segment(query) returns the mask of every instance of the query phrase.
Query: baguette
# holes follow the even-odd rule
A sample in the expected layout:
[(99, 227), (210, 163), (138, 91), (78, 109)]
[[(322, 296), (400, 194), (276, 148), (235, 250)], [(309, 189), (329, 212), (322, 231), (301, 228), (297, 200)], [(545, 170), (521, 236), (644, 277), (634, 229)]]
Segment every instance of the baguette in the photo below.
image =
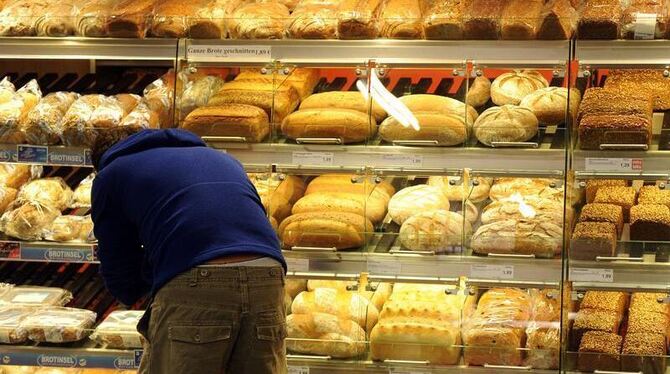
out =
[(418, 132), (412, 128), (404, 127), (393, 117), (387, 118), (380, 126), (379, 130), (381, 138), (388, 142), (407, 140), (419, 140), (436, 141), (438, 146), (451, 146), (464, 143), (467, 139), (467, 131), (466, 124), (462, 117), (457, 114), (444, 115), (439, 113), (429, 112), (417, 112), (415, 115), (421, 128)]
[(312, 247), (320, 247), (342, 249), (358, 248), (366, 243), (368, 233), (373, 232), (373, 224), (365, 217), (354, 213), (336, 212), (315, 212), (295, 214), (282, 221), (278, 231), (284, 247), (289, 249), (295, 246)]
[(262, 109), (254, 106), (243, 104), (229, 104), (224, 106), (218, 106), (200, 107), (189, 114), (186, 118), (182, 126), (185, 129), (191, 131), (200, 136), (224, 136), (243, 137), (249, 142), (260, 142), (268, 136), (270, 131), (268, 116)]
[(300, 110), (291, 114), (284, 119), (281, 126), (281, 130), (287, 137), (292, 139), (303, 138), (339, 138), (343, 144), (354, 143), (364, 141), (374, 136), (377, 131), (377, 125), (374, 118), (358, 111), (345, 109), (331, 109), (325, 110), (311, 109), (309, 110)]
[(480, 76), (475, 78), (466, 95), (466, 103), (476, 108), (482, 107), (489, 101), (490, 97), (491, 82), (486, 76)]
[(375, 102), (370, 100), (366, 100), (360, 92), (352, 91), (331, 91), (314, 94), (304, 99), (300, 105), (300, 109), (349, 109), (359, 111), (367, 114), (371, 112), (377, 122), (381, 122), (387, 115), (385, 111), (380, 105)]

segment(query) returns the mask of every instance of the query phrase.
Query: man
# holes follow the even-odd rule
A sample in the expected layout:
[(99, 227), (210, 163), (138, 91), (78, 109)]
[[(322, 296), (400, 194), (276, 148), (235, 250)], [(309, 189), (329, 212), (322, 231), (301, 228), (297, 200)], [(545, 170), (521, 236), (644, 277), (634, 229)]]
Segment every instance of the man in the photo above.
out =
[(286, 371), (284, 338), (286, 333), (283, 294), (285, 264), (276, 235), (270, 225), (258, 195), (239, 162), (224, 153), (207, 148), (200, 138), (183, 130), (143, 130), (121, 127), (100, 132), (92, 149), (92, 160), (98, 173), (92, 188), (92, 216), (99, 245), (98, 250), (101, 274), (109, 291), (126, 305), (131, 305), (147, 294), (152, 295), (152, 302), (137, 328), (147, 340), (140, 370), (141, 374), (217, 374), (221, 373), (244, 374), (282, 373)]

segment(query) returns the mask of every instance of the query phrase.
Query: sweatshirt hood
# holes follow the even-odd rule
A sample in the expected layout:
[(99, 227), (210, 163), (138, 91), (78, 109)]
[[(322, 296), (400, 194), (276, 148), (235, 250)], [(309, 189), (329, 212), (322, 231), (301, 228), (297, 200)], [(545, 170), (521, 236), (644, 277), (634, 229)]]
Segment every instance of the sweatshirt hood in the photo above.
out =
[(206, 144), (196, 135), (188, 131), (179, 129), (164, 129), (160, 130), (152, 129), (145, 129), (117, 143), (104, 153), (100, 160), (98, 169), (101, 170), (117, 158), (155, 148), (176, 147), (206, 147)]

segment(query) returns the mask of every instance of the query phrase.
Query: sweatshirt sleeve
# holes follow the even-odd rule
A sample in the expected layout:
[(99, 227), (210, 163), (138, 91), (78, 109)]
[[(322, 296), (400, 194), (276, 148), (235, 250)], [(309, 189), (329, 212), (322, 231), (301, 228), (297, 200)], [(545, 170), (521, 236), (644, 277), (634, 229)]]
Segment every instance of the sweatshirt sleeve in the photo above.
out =
[(141, 245), (137, 231), (121, 210), (121, 205), (114, 201), (113, 186), (100, 174), (94, 181), (92, 192), (92, 219), (94, 223), (94, 232), (98, 242), (98, 258), (100, 262), (100, 272), (106, 286), (110, 293), (126, 305), (132, 305), (150, 290), (150, 285), (142, 278), (142, 266), (144, 259), (144, 250)]

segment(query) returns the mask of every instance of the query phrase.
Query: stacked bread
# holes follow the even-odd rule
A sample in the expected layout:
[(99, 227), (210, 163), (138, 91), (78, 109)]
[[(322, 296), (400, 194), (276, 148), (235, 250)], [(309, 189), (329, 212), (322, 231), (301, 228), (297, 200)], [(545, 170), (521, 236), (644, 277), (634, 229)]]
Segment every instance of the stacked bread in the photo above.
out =
[(32, 80), (18, 90), (14, 92), (14, 87), (8, 80), (3, 83), (4, 98), (0, 99), (5, 101), (0, 102), (0, 141), (3, 143), (9, 143), (20, 144), (25, 142), (25, 135), (21, 130), (22, 123), (26, 122), (32, 109), (37, 105), (43, 95), (36, 81)]
[(622, 370), (629, 371), (643, 371), (662, 372), (665, 365), (665, 357), (667, 350), (667, 344), (670, 310), (665, 302), (667, 295), (662, 293), (633, 293), (630, 303), (627, 333), (624, 338), (622, 350)]
[(461, 333), (460, 335), (461, 317), (463, 310), (471, 299), (466, 290), (444, 285), (396, 284), (388, 302), (384, 306), (379, 317), (379, 321), (370, 334), (370, 347), (373, 360), (393, 360), (426, 361), (433, 365), (456, 365), (460, 358)]
[(582, 5), (578, 29), (578, 37), (581, 39), (618, 39), (621, 33), (621, 21), (623, 13), (622, 3), (618, 0), (585, 0)]
[(527, 292), (517, 289), (491, 289), (483, 294), (480, 298), (473, 316), (463, 322), (462, 332), (464, 347), (464, 360), (467, 365), (494, 365), (521, 366), (523, 362), (523, 353), (522, 348), (526, 348), (526, 328), (532, 315), (532, 300)]
[(294, 204), (302, 197), (305, 192), (306, 187), (304, 182), (300, 177), (289, 175), (284, 175), (273, 177), (263, 173), (250, 173), (248, 176), (255, 187), (268, 214), (270, 220), (274, 228), (277, 229), (279, 224), (290, 215)]
[(388, 182), (382, 181), (378, 183), (355, 175), (332, 174), (319, 176), (311, 181), (305, 192), (305, 196), (296, 202), (291, 211), (292, 215), (286, 219), (280, 224), (278, 232), (285, 248), (300, 247), (314, 247), (344, 249), (358, 248), (365, 244), (370, 234), (374, 229), (373, 225), (380, 222), (384, 219), (389, 201), (396, 191)]
[(553, 257), (561, 252), (562, 240), (563, 203), (562, 190), (551, 187), (552, 180), (545, 179), (512, 178), (499, 178), (492, 186), (489, 193), (492, 202), (482, 210), (481, 225), (471, 237), (471, 247), (475, 253), (484, 254), (509, 254), (532, 255), (539, 257)]
[(287, 116), (281, 124), (282, 133), (289, 138), (304, 142), (309, 142), (316, 138), (334, 139), (338, 143), (344, 144), (362, 142), (372, 138), (377, 132), (377, 122), (383, 120), (386, 116), (385, 111), (375, 103), (366, 100), (360, 92), (344, 92), (334, 91), (315, 94), (308, 97), (301, 103), (299, 110)]

